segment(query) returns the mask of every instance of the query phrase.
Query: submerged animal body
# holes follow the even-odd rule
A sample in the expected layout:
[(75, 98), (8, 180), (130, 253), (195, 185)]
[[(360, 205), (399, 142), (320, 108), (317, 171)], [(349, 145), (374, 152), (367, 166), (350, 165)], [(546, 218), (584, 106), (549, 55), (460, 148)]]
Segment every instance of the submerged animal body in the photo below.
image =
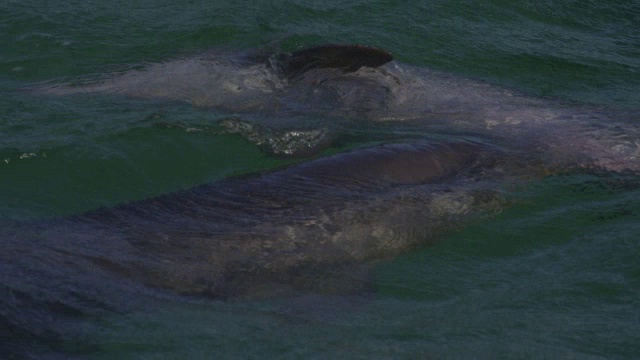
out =
[(2, 278), (0, 323), (16, 339), (39, 339), (68, 330), (67, 322), (100, 309), (121, 310), (158, 288), (182, 294), (228, 298), (265, 296), (299, 290), (329, 293), (361, 292), (366, 285), (366, 265), (432, 241), (437, 233), (470, 216), (501, 207), (498, 189), (506, 181), (559, 168), (590, 167), (611, 170), (639, 171), (639, 130), (634, 125), (612, 117), (611, 113), (581, 111), (469, 80), (393, 62), (385, 51), (355, 46), (324, 46), (287, 54), (233, 56), (209, 54), (152, 65), (143, 70), (133, 70), (99, 82), (76, 85), (44, 85), (35, 91), (50, 95), (105, 93), (150, 99), (185, 101), (199, 107), (213, 107), (241, 114), (260, 112), (273, 119), (309, 114), (319, 114), (333, 122), (348, 119), (370, 123), (399, 122), (422, 130), (404, 141), (360, 149), (306, 162), (273, 172), (223, 180), (184, 191), (62, 219), (3, 229), (0, 235)]
[[(260, 124), (277, 128), (292, 126), (291, 121), (282, 120), (303, 115), (318, 115), (331, 120), (322, 124), (327, 130), (304, 145), (313, 148), (315, 144), (327, 144), (330, 133), (338, 131), (345, 118), (369, 123), (391, 122), (415, 125), (424, 132), (469, 133), (498, 139), (512, 146), (540, 151), (549, 164), (565, 168), (571, 166), (598, 167), (610, 170), (639, 170), (640, 148), (640, 128), (628, 120), (637, 120), (638, 113), (604, 111), (600, 109), (567, 105), (559, 102), (534, 98), (489, 84), (392, 61), (392, 56), (385, 51), (361, 46), (334, 45), (317, 47), (288, 54), (266, 54), (259, 52), (239, 54), (220, 54), (213, 51), (197, 56), (149, 65), (141, 70), (132, 70), (98, 81), (73, 85), (57, 84), (39, 87), (36, 92), (57, 95), (97, 93), (114, 94), (137, 98), (188, 102), (198, 107), (219, 109), (238, 114), (261, 113)], [(287, 149), (281, 153), (309, 152), (304, 149)]]
[(4, 353), (19, 353), (21, 348), (57, 342), (78, 335), (75, 330), (82, 319), (112, 311), (121, 312), (141, 305), (147, 297), (162, 296), (162, 291), (219, 298), (250, 298), (306, 292), (329, 294), (363, 293), (367, 291), (366, 268), (372, 263), (434, 240), (436, 235), (482, 209), (489, 211), (500, 206), (500, 199), (487, 173), (501, 150), (471, 138), (406, 144), (382, 145), (322, 158), (270, 173), (229, 179), (188, 190), (66, 218), (0, 230), (2, 278), (0, 304), (0, 323), (10, 334)]

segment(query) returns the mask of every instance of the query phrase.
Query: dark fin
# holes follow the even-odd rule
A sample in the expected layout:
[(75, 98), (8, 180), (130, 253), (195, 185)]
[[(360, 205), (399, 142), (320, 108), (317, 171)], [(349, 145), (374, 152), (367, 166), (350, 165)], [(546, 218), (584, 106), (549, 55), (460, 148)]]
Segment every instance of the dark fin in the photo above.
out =
[(364, 66), (369, 67), (377, 67), (393, 60), (393, 56), (387, 51), (362, 45), (323, 45), (293, 52), (284, 56), (280, 60), (280, 69), (285, 77), (291, 79), (296, 77), (310, 70), (320, 68), (335, 68), (344, 70), (346, 72), (354, 72)]

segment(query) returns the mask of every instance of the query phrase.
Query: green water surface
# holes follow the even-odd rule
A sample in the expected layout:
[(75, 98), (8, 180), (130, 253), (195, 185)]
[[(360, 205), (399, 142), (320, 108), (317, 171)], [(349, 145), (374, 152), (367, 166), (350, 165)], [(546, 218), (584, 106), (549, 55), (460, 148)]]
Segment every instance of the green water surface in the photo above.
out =
[[(472, 77), (539, 96), (624, 109), (640, 109), (640, 1), (598, 1), (318, 1), (157, 1), (1, 0), (0, 9), (0, 224), (75, 214), (101, 206), (150, 197), (229, 176), (268, 169), (284, 164), (284, 160), (267, 156), (238, 136), (186, 130), (171, 123), (202, 130), (227, 114), (183, 105), (95, 96), (48, 98), (17, 90), (37, 82), (105, 72), (135, 64), (191, 54), (211, 48), (246, 49), (269, 44), (288, 50), (319, 43), (363, 43), (389, 50), (397, 60)], [(283, 299), (227, 303), (196, 299), (160, 299), (140, 313), (114, 315), (97, 323), (88, 322), (82, 339), (60, 345), (72, 353), (93, 358), (479, 358), (637, 358), (640, 354), (640, 182), (637, 176), (568, 174), (544, 179), (511, 191), (512, 206), (495, 216), (449, 234), (438, 243), (379, 265), (372, 276), (376, 292), (365, 299)]]

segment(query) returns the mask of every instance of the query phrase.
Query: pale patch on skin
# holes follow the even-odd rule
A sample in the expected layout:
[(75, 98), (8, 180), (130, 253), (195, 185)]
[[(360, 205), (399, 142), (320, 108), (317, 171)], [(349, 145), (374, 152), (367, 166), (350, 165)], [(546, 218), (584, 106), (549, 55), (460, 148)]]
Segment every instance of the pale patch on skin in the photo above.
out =
[[(311, 68), (292, 79), (284, 78), (277, 70), (277, 57), (271, 57), (265, 62), (237, 61), (242, 55), (211, 52), (197, 56), (148, 65), (142, 70), (132, 70), (97, 83), (70, 87), (61, 84), (39, 87), (38, 92), (59, 95), (96, 92), (110, 93), (148, 99), (158, 98), (186, 102), (201, 108), (213, 107), (234, 112), (258, 112), (279, 117), (285, 117), (298, 114), (316, 114), (333, 118), (350, 118), (382, 122), (414, 123), (436, 132), (441, 130), (464, 132), (508, 140), (512, 145), (521, 143), (555, 150), (545, 155), (552, 164), (565, 163), (569, 165), (571, 156), (577, 166), (595, 166), (614, 171), (627, 170), (640, 171), (638, 139), (618, 143), (608, 130), (593, 131), (592, 124), (597, 123), (626, 128), (635, 135), (640, 132), (635, 124), (617, 121), (601, 110), (594, 116), (588, 115), (589, 110), (580, 110), (555, 102), (530, 97), (485, 83), (410, 65), (391, 62), (377, 68), (363, 67), (353, 73), (331, 68)], [(582, 142), (569, 141), (570, 147), (565, 141), (566, 136), (580, 138)]]
[[(593, 132), (590, 126), (594, 123), (608, 124), (611, 128), (617, 124), (638, 134), (637, 125), (628, 122), (620, 123), (601, 111), (595, 116), (582, 115), (572, 107), (549, 101), (530, 97), (481, 82), (393, 61), (377, 68), (362, 67), (356, 71), (351, 72), (330, 68), (311, 68), (291, 79), (284, 78), (277, 70), (277, 56), (256, 62), (242, 60), (242, 55), (210, 52), (201, 55), (149, 65), (144, 69), (125, 72), (97, 83), (70, 87), (63, 84), (42, 86), (36, 92), (59, 95), (78, 93), (102, 92), (148, 99), (156, 98), (186, 102), (201, 108), (213, 107), (234, 112), (257, 112), (282, 117), (298, 114), (316, 114), (333, 118), (353, 118), (374, 121), (416, 123), (428, 129), (467, 132), (507, 139), (513, 144), (521, 142), (530, 146), (534, 142), (561, 152), (547, 154), (551, 163), (557, 163), (556, 157), (567, 161), (570, 156), (577, 156), (581, 166), (596, 166), (615, 171), (623, 169), (639, 171), (637, 142), (616, 143), (607, 131)], [(571, 148), (564, 144), (563, 135), (582, 138), (585, 143)], [(553, 144), (557, 139), (563, 143)], [(589, 110), (579, 110), (586, 114)], [(588, 131), (589, 136), (581, 136)]]
[[(620, 171), (640, 171), (640, 128), (631, 122), (618, 121), (614, 113), (585, 110), (530, 97), (484, 83), (395, 62), (351, 72), (329, 68), (313, 69), (285, 79), (269, 63), (236, 61), (236, 55), (206, 53), (199, 56), (160, 63), (116, 75), (103, 81), (78, 85), (44, 85), (31, 91), (49, 95), (99, 93), (187, 102), (198, 107), (271, 115), (273, 120), (297, 119), (296, 114), (317, 114), (332, 121), (351, 119), (373, 122), (396, 122), (421, 128), (420, 134), (444, 132), (446, 140), (420, 140), (366, 148), (318, 159), (273, 172), (224, 180), (184, 191), (31, 226), (0, 229), (2, 290), (21, 295), (0, 297), (0, 320), (32, 335), (67, 330), (60, 320), (107, 310), (122, 311), (135, 302), (143, 303), (150, 289), (168, 289), (175, 293), (223, 298), (251, 298), (293, 293), (356, 294), (367, 292), (366, 266), (436, 240), (438, 235), (475, 217), (498, 213), (505, 202), (498, 190), (505, 185), (552, 171), (584, 167)], [(290, 155), (311, 150), (331, 139), (323, 129), (263, 129), (262, 124), (233, 119), (221, 122), (226, 131), (240, 133), (257, 144)]]

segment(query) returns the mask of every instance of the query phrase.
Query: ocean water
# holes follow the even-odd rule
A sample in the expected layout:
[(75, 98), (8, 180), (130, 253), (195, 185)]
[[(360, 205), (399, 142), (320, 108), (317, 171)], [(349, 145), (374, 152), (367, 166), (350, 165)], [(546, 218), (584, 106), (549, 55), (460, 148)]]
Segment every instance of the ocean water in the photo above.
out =
[[(272, 43), (287, 51), (322, 43), (358, 43), (388, 49), (398, 61), (478, 79), (536, 96), (630, 111), (640, 108), (640, 1), (413, 1), (214, 1), (1, 1), (0, 11), (0, 226), (82, 213), (92, 209), (150, 197), (236, 175), (274, 168), (289, 161), (266, 155), (239, 136), (187, 131), (187, 127), (204, 129), (227, 114), (183, 104), (126, 100), (109, 97), (40, 97), (18, 89), (50, 79), (62, 80), (195, 53), (211, 48), (250, 49)], [(446, 234), (436, 243), (379, 264), (372, 273), (373, 294), (361, 297), (275, 299), (221, 302), (207, 299), (171, 297), (153, 299), (145, 309), (87, 319), (58, 344), (41, 344), (72, 356), (103, 359), (122, 358), (534, 358), (637, 358), (640, 354), (640, 183), (637, 175), (571, 173), (546, 177), (507, 191), (510, 205), (500, 213)], [(15, 341), (15, 335), (0, 330), (0, 341)]]

